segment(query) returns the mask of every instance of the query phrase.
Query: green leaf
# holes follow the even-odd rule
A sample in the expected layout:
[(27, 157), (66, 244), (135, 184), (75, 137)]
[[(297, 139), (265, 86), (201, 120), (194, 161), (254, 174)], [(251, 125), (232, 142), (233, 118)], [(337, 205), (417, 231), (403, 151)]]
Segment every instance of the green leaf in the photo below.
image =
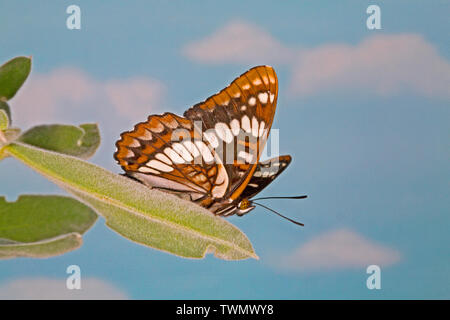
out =
[(93, 210), (75, 199), (67, 197), (59, 196), (26, 195), (20, 196), (16, 202), (7, 202), (4, 197), (0, 197), (0, 257), (17, 257), (21, 256), (34, 257), (46, 257), (70, 251), (79, 247), (82, 243), (81, 236), (96, 222), (97, 216)]
[(11, 125), (11, 114), (9, 106), (6, 102), (0, 100), (0, 111), (4, 111), (6, 114), (8, 118), (8, 126)]
[(151, 189), (130, 179), (113, 173), (77, 158), (44, 150), (21, 143), (14, 142), (5, 147), (6, 152), (42, 174), (79, 198), (93, 208), (106, 219), (107, 225), (120, 234), (135, 242), (180, 256), (192, 258), (203, 258), (207, 252), (214, 252), (216, 257), (229, 260), (236, 260), (248, 258), (258, 258), (246, 236), (237, 228), (222, 218), (215, 216), (205, 209), (195, 204), (165, 193)]
[(47, 258), (64, 254), (79, 248), (82, 244), (82, 238), (80, 234), (76, 233), (71, 233), (65, 235), (31, 243), (10, 243), (0, 244), (0, 259), (8, 259), (20, 257), (39, 258)]
[(14, 202), (7, 202), (4, 197), (0, 197), (0, 238), (21, 242), (33, 242), (55, 237), (60, 235), (74, 232), (82, 234), (88, 230), (96, 220), (97, 216), (91, 208), (73, 198), (55, 195), (22, 195)]
[(70, 125), (42, 125), (34, 127), (23, 133), (18, 140), (37, 147), (86, 159), (92, 156), (97, 149), (100, 143), (100, 136), (97, 124), (83, 124), (78, 127)]
[(27, 78), (31, 70), (31, 59), (27, 57), (16, 57), (11, 60), (0, 66), (0, 100), (7, 101), (11, 99), (17, 92), (23, 84)]
[(8, 128), (9, 122), (9, 118), (6, 112), (5, 111), (0, 109), (0, 130), (2, 130), (2, 131)]

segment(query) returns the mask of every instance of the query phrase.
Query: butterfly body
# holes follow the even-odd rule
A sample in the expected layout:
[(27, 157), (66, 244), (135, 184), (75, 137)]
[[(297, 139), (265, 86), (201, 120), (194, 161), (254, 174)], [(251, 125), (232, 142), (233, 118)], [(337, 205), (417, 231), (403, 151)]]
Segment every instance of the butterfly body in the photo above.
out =
[(170, 113), (149, 116), (146, 122), (138, 123), (132, 131), (121, 133), (121, 139), (116, 143), (117, 151), (114, 156), (127, 175), (150, 187), (174, 194), (184, 199), (197, 203), (217, 215), (225, 216), (246, 214), (254, 208), (251, 199), (279, 175), (290, 164), (291, 156), (281, 156), (260, 163), (260, 158), (269, 134), (275, 113), (278, 88), (278, 82), (274, 69), (269, 66), (259, 66), (249, 70), (236, 79), (226, 88), (202, 102), (195, 105), (185, 112), (183, 117)]

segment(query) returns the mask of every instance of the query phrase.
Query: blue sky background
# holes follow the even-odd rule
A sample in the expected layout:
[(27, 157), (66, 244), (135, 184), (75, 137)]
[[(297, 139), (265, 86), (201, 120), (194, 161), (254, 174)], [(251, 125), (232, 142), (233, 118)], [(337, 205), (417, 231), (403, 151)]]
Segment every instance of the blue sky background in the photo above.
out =
[[(90, 1), (0, 1), (0, 62), (18, 55), (33, 55), (33, 71), (20, 95), (11, 102), (14, 122), (28, 124), (47, 107), (24, 92), (53, 71), (68, 68), (79, 70), (98, 88), (112, 79), (123, 81), (137, 77), (153, 79), (164, 88), (145, 114), (169, 111), (179, 113), (224, 87), (237, 76), (256, 64), (272, 64), (277, 72), (280, 86), (276, 117), (273, 127), (280, 129), (280, 154), (292, 154), (294, 160), (285, 173), (265, 191), (263, 195), (309, 194), (309, 199), (301, 201), (272, 201), (270, 206), (305, 223), (301, 229), (258, 208), (243, 218), (230, 218), (251, 240), (260, 259), (235, 262), (222, 261), (208, 255), (204, 260), (183, 259), (132, 243), (105, 227), (102, 218), (84, 237), (84, 244), (80, 249), (62, 256), (44, 260), (17, 259), (0, 262), (0, 292), (8, 283), (25, 278), (60, 279), (64, 288), (67, 266), (75, 263), (81, 267), (83, 277), (98, 278), (120, 289), (127, 297), (135, 299), (309, 299), (450, 298), (449, 159), (450, 44), (448, 39), (450, 6), (448, 1), (412, 1), (376, 1), (381, 8), (382, 30), (371, 31), (366, 28), (366, 9), (373, 1), (300, 1), (279, 4), (271, 1), (223, 2), (201, 1), (131, 1), (94, 2)], [(346, 73), (342, 72), (342, 81), (327, 83), (310, 95), (295, 92), (295, 77), (303, 52), (333, 44), (355, 47), (373, 37), (406, 35), (418, 36), (433, 50), (410, 61), (418, 62), (403, 69), (395, 67), (418, 53), (416, 49), (400, 51), (394, 45), (383, 52), (398, 59), (387, 59), (392, 65), (383, 66), (384, 56), (373, 53), (374, 81), (386, 81), (394, 75), (400, 79), (388, 94), (381, 94), (365, 82), (370, 75), (358, 82), (346, 82)], [(391, 263), (371, 262), (382, 265), (382, 290), (366, 289), (366, 264), (311, 268), (307, 270), (294, 266), (287, 268), (279, 264), (277, 257), (290, 256), (298, 249), (323, 235), (333, 234), (337, 229), (364, 238), (367, 242), (397, 253), (399, 258)], [(186, 48), (206, 40), (233, 23), (253, 26), (299, 57), (297, 62), (279, 60), (275, 54), (225, 58), (221, 61), (207, 62), (186, 53)], [(129, 110), (130, 117), (109, 116), (102, 98), (60, 103), (48, 122), (64, 122), (99, 121), (104, 141), (92, 161), (119, 174), (120, 169), (112, 158), (114, 143), (121, 132), (144, 120), (141, 115)], [(24, 193), (63, 193), (55, 186), (11, 158), (0, 162), (0, 194), (11, 200)], [(82, 13), (82, 30), (66, 29), (66, 7), (71, 4), (80, 5)], [(431, 78), (428, 94), (411, 84), (427, 76)], [(431, 70), (435, 60), (443, 64), (434, 75), (413, 70)], [(59, 88), (44, 86), (42, 94), (51, 93)], [(20, 101), (35, 102), (21, 107)], [(352, 252), (351, 246), (342, 253)]]

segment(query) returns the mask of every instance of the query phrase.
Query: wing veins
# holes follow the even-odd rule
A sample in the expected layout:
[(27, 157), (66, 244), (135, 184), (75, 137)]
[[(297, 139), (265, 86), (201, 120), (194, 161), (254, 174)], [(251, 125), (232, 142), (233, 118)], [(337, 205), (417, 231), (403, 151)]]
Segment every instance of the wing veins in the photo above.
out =
[[(208, 194), (210, 191), (201, 186), (187, 177), (176, 165), (172, 165), (171, 167), (178, 171), (184, 178), (186, 180), (197, 186), (203, 190)], [(169, 143), (158, 134), (153, 132), (157, 138), (158, 138), (166, 144), (164, 145), (169, 145)], [(154, 146), (153, 147), (161, 153), (164, 153), (161, 149)], [(165, 172), (164, 174), (170, 175), (174, 177), (178, 177), (179, 178), (178, 176), (168, 173)], [(172, 147), (172, 151), (173, 150), (182, 158), (181, 154), (180, 154), (175, 150)], [(165, 126), (158, 118), (157, 120), (164, 126)], [(181, 183), (188, 187), (190, 187), (189, 186), (183, 183)], [(153, 176), (158, 176), (156, 175), (155, 175)], [(175, 182), (180, 182), (178, 181), (177, 181)]]

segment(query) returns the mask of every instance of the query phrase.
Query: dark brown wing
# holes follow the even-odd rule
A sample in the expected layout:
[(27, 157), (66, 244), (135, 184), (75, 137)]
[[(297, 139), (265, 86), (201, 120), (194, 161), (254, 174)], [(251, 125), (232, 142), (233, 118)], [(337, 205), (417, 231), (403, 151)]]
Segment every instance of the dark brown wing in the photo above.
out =
[(248, 208), (243, 210), (239, 209), (239, 204), (243, 199), (249, 200), (265, 188), (283, 172), (291, 162), (291, 157), (287, 155), (276, 157), (257, 164), (255, 171), (252, 177), (244, 190), (236, 201), (227, 205), (224, 204), (221, 208), (217, 210), (216, 214), (226, 216), (234, 215), (235, 214), (242, 215), (252, 210), (254, 206)]
[(291, 161), (291, 156), (287, 155), (277, 157), (258, 163), (257, 167), (252, 177), (243, 192), (240, 196), (240, 199), (251, 199), (257, 194), (265, 188), (287, 168)]

